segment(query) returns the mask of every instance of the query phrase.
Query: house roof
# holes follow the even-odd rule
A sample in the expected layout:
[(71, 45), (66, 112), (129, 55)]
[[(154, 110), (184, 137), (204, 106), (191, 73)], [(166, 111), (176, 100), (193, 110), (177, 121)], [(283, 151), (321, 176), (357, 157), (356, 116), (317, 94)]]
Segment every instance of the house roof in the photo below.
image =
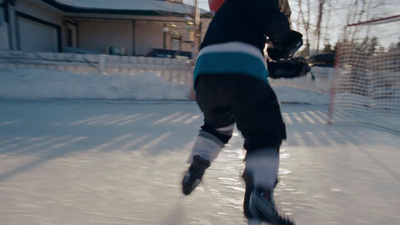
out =
[[(105, 0), (101, 1), (97, 0), (41, 0), (61, 10), (66, 12), (79, 13), (98, 13), (115, 14), (138, 15), (161, 16), (172, 16), (170, 15), (182, 16), (192, 14), (194, 7), (190, 5), (157, 0)], [(212, 15), (208, 10), (200, 9), (201, 17), (212, 17)]]

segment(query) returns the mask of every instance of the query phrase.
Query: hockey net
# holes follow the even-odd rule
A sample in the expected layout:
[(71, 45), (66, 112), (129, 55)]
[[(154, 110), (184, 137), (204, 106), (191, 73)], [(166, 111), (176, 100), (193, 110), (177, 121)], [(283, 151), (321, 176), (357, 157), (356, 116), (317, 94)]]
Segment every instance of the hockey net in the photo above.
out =
[(400, 32), (398, 28), (400, 25), (400, 15), (360, 23), (348, 25), (344, 30), (344, 34), (336, 58), (336, 67), (335, 82), (332, 88), (329, 114), (328, 119), (328, 124), (360, 124), (369, 125), (398, 133), (400, 132)]

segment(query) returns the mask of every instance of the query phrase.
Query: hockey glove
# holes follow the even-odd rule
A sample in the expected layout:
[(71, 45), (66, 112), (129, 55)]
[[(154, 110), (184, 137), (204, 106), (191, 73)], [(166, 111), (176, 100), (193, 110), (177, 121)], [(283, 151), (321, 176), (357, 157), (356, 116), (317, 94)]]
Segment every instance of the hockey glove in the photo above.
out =
[(269, 37), (267, 41), (268, 47), (267, 49), (268, 55), (272, 60), (286, 59), (291, 57), (302, 45), (303, 44), (302, 35), (301, 33), (295, 31), (291, 31), (286, 34), (282, 36), (277, 34)]
[(285, 60), (275, 61), (267, 61), (269, 74), (270, 77), (275, 79), (282, 78), (294, 78), (303, 76), (307, 74), (311, 69), (306, 59), (302, 57), (297, 57), (299, 58), (290, 58)]

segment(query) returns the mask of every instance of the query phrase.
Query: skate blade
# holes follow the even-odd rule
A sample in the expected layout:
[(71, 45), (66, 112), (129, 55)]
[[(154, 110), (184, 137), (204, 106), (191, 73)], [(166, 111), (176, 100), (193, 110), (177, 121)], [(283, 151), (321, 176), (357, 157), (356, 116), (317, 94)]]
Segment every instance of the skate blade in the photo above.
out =
[(196, 179), (192, 185), (188, 187), (184, 187), (182, 191), (185, 196), (186, 194), (186, 196), (191, 194), (194, 189), (199, 185), (201, 181), (200, 179)]

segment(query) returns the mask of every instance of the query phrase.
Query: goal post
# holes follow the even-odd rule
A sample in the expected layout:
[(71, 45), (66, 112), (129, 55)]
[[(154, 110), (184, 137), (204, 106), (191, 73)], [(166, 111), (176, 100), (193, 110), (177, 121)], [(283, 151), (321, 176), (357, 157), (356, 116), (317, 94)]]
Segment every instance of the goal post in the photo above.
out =
[(342, 124), (346, 125), (355, 124), (359, 124), (368, 125), (387, 130), (400, 134), (400, 29), (400, 15), (399, 15), (347, 25), (344, 29), (342, 38), (336, 55), (335, 70), (335, 81), (332, 87), (330, 104), (328, 116), (328, 124)]

